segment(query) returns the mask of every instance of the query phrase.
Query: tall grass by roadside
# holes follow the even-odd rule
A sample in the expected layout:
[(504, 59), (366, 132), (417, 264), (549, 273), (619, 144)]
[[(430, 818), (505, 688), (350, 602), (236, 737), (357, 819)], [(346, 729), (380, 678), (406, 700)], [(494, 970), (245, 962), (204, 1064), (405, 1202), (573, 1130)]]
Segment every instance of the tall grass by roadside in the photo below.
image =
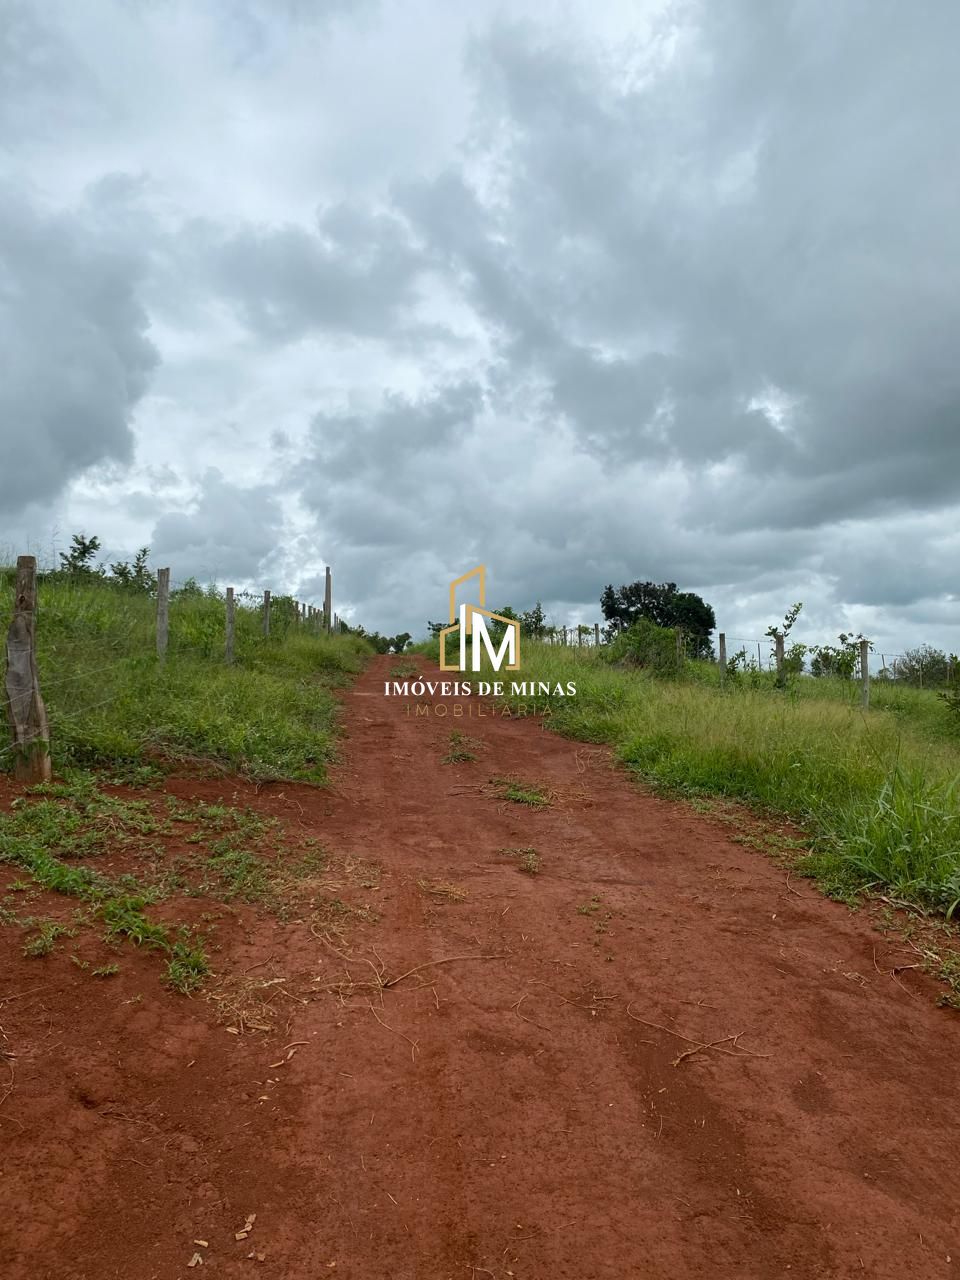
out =
[[(175, 762), (202, 759), (261, 778), (295, 778), (321, 782), (334, 747), (336, 704), (332, 691), (359, 669), (370, 648), (360, 639), (348, 634), (328, 636), (296, 628), (278, 607), (270, 639), (262, 636), (259, 610), (237, 602), (234, 664), (224, 663), (224, 601), (216, 595), (195, 590), (172, 597), (170, 609), (170, 647), (163, 665), (155, 657), (155, 600), (98, 578), (87, 581), (52, 575), (41, 580), (38, 590), (38, 660), (41, 688), (49, 712), (54, 766), (106, 766), (130, 770), (159, 759)], [(0, 569), (0, 627), (5, 632), (12, 606), (12, 571)], [(10, 766), (10, 754), (0, 745), (0, 770)]]
[(877, 686), (870, 711), (862, 712), (844, 682), (798, 679), (788, 691), (776, 690), (771, 679), (718, 686), (715, 667), (691, 663), (685, 680), (655, 679), (636, 669), (612, 666), (589, 650), (548, 646), (524, 639), (520, 679), (552, 684), (576, 681), (577, 697), (507, 697), (510, 703), (546, 711), (553, 728), (574, 738), (612, 744), (623, 763), (651, 782), (688, 792), (726, 796), (788, 816), (803, 825), (813, 848), (804, 865), (831, 892), (847, 896), (860, 890), (877, 890), (950, 915), (960, 913), (960, 746), (953, 723), (932, 694)]

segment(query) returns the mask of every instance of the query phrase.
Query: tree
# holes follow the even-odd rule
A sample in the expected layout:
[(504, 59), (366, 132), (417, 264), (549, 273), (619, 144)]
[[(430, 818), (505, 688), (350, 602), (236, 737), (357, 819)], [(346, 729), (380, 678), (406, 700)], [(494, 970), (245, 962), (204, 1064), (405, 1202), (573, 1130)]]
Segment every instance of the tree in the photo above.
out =
[(121, 561), (110, 565), (111, 575), (120, 585), (142, 592), (153, 593), (156, 589), (157, 582), (156, 577), (147, 567), (147, 561), (149, 554), (149, 547), (144, 546), (138, 551), (132, 564)]
[(960, 664), (956, 654), (951, 654), (948, 660), (950, 664), (949, 677), (946, 689), (939, 692), (938, 697), (942, 699), (954, 715), (960, 718)]
[(676, 628), (682, 630), (686, 638), (688, 656), (695, 658), (709, 657), (712, 653), (712, 633), (716, 626), (715, 614), (711, 606), (695, 593), (679, 591), (675, 583), (656, 583), (648, 581), (639, 581), (616, 588), (608, 584), (600, 597), (601, 608), (607, 621), (606, 634), (611, 640), (622, 630), (643, 619), (661, 628)]
[(95, 576), (103, 576), (103, 568), (93, 568), (93, 561), (102, 544), (96, 536), (88, 538), (82, 533), (73, 534), (69, 553), (59, 553), (61, 572), (81, 577)]
[[(771, 659), (776, 659), (776, 642), (780, 640), (784, 641), (795, 623), (802, 609), (802, 602), (796, 602), (787, 612), (781, 626), (771, 625), (764, 633), (775, 642), (771, 650)], [(800, 643), (795, 643), (784, 653), (783, 674), (778, 673), (778, 683), (784, 682), (788, 674), (800, 674), (803, 668), (807, 647)]]
[(405, 632), (394, 636), (381, 635), (379, 632), (367, 633), (363, 627), (359, 625), (354, 633), (368, 641), (378, 654), (402, 654), (412, 638), (410, 634)]
[(810, 666), (811, 674), (816, 677), (834, 676), (848, 680), (852, 678), (859, 665), (859, 644), (865, 638), (862, 634), (852, 635), (841, 633), (839, 637), (839, 646), (821, 645), (812, 647), (810, 651), (812, 655)]
[(546, 621), (542, 603), (538, 600), (533, 608), (521, 614), (520, 618), (522, 634), (538, 639), (542, 639), (546, 633)]
[(907, 684), (925, 687), (942, 687), (948, 684), (951, 672), (951, 660), (946, 653), (929, 645), (925, 644), (906, 652), (894, 661), (894, 673), (897, 680)]

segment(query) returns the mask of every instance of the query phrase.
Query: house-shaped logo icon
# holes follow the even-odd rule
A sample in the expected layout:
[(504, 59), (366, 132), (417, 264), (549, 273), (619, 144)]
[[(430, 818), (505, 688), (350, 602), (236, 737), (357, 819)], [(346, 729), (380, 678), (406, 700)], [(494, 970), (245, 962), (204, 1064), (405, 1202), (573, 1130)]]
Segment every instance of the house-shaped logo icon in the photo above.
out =
[[(518, 621), (495, 613), (485, 608), (486, 592), (486, 569), (481, 565), (451, 582), (449, 592), (449, 625), (440, 631), (440, 669), (447, 671), (480, 671), (484, 647), (495, 671), (503, 670), (514, 671), (519, 670), (520, 626)], [(478, 578), (479, 604), (457, 603), (457, 589)], [(446, 654), (447, 640), (454, 633), (458, 633), (459, 647), (458, 661), (448, 661)], [(495, 649), (488, 627), (489, 620), (502, 625), (504, 630), (499, 649)], [(470, 660), (468, 665), (468, 639), (470, 643)]]

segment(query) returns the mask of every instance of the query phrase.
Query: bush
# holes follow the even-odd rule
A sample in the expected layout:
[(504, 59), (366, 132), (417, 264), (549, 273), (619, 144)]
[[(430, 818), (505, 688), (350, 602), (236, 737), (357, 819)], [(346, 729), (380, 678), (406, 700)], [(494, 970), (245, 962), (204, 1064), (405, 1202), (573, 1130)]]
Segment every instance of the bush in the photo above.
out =
[(615, 664), (643, 668), (658, 676), (676, 675), (678, 671), (677, 646), (677, 633), (675, 629), (656, 625), (642, 617), (617, 635), (613, 642), (598, 652), (607, 661)]

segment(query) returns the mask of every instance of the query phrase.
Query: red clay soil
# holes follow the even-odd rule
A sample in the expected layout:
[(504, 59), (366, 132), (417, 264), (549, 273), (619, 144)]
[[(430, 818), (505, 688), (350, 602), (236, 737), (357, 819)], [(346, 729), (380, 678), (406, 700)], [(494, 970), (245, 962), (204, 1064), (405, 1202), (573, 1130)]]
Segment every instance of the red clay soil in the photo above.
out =
[[(645, 794), (601, 751), (550, 735), (534, 720), (454, 716), (450, 701), (417, 718), (380, 692), (395, 660), (378, 660), (345, 698), (345, 761), (328, 790), (190, 779), (170, 783), (180, 795), (242, 801), (311, 833), (346, 866), (342, 900), (379, 916), (347, 920), (341, 936), (237, 908), (220, 925), (216, 969), (274, 983), (274, 1030), (231, 1034), (209, 1000), (165, 992), (153, 957), (130, 949), (117, 978), (94, 982), (63, 954), (23, 959), (20, 938), (3, 939), (0, 1074), (0, 1270), (7, 1280), (168, 1280), (198, 1276), (409, 1280), (844, 1277), (935, 1278), (960, 1274), (960, 1166), (957, 1109), (959, 1015), (936, 1006), (934, 985), (907, 964), (899, 946), (688, 807)], [(552, 802), (540, 811), (504, 800), (491, 780), (506, 776), (546, 789)], [(442, 764), (453, 728), (478, 741), (476, 761)], [(535, 848), (541, 870), (525, 874), (515, 849)], [(349, 867), (379, 865), (377, 878)]]

